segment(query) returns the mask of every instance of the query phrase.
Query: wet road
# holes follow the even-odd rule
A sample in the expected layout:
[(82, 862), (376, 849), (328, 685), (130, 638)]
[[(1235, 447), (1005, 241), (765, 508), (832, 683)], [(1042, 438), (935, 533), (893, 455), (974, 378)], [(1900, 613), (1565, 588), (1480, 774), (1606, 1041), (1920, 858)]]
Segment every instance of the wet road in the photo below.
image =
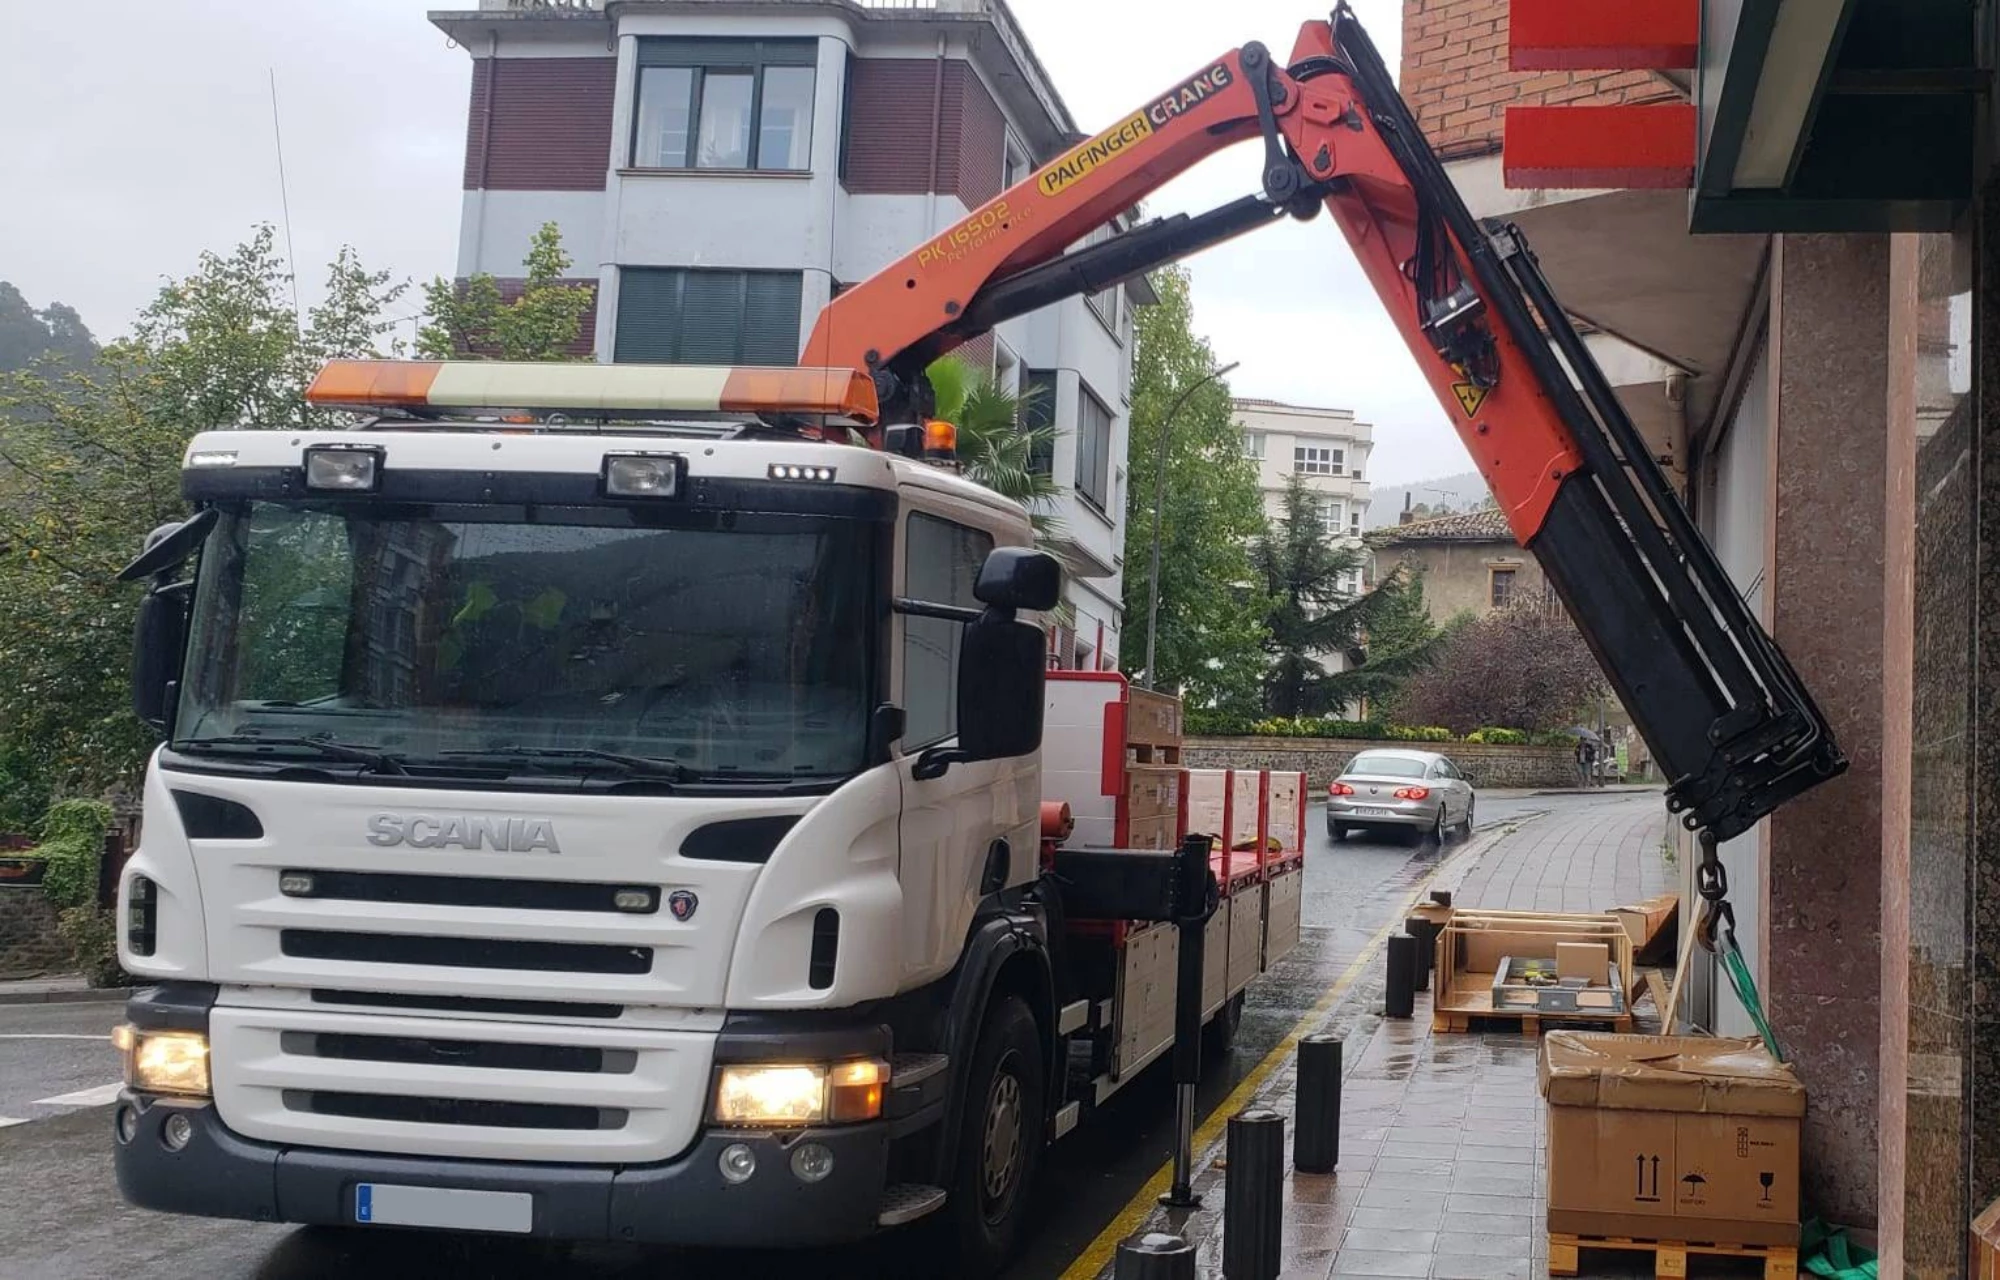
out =
[[(707, 1257), (607, 1248), (538, 1249), (518, 1242), (440, 1241), (398, 1234), (366, 1235), (160, 1216), (129, 1208), (118, 1198), (110, 1165), (110, 1118), (103, 1091), (117, 1072), (105, 1035), (120, 1016), (116, 1005), (0, 1006), (0, 1204), (0, 1277), (93, 1280), (109, 1275), (195, 1275), (222, 1280), (312, 1280), (364, 1276), (369, 1280), (464, 1277), (632, 1280), (642, 1277), (730, 1280), (795, 1273), (880, 1280), (937, 1276), (937, 1265), (898, 1240), (836, 1254)], [(1438, 850), (1352, 838), (1332, 847), (1315, 812), (1307, 868), (1303, 942), (1280, 970), (1253, 984), (1236, 1044), (1226, 1057), (1211, 1060), (1200, 1096), (1204, 1117), (1265, 1059), (1398, 911), (1411, 889), (1439, 860)], [(1171, 1153), (1171, 1082), (1162, 1060), (1050, 1153), (1031, 1241), (1011, 1280), (1054, 1280), (1108, 1227)], [(1482, 830), (1580, 799), (1486, 796), (1479, 805)], [(1357, 981), (1343, 1006), (1356, 1018), (1376, 992), (1367, 981)]]

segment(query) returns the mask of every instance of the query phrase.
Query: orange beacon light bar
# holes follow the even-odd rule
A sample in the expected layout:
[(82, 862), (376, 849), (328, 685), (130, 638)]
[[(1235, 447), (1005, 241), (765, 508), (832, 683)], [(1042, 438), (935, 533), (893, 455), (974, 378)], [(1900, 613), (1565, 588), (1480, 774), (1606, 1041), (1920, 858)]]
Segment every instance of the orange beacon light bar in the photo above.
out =
[(323, 366), (306, 393), (307, 403), (326, 408), (421, 411), (534, 409), (583, 413), (735, 412), (831, 415), (872, 425), (879, 411), (873, 381), (856, 371), (840, 369), (441, 361), (335, 360)]

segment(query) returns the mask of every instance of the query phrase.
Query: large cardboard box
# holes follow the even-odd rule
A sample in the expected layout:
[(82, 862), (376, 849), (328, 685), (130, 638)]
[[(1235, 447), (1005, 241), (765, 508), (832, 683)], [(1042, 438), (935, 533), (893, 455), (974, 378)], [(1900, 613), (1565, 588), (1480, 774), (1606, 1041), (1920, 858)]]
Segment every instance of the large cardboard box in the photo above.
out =
[(1798, 1239), (1799, 1138), (1806, 1093), (1789, 1067), (1771, 1059), (1758, 1041), (1552, 1031), (1543, 1038), (1539, 1081), (1549, 1109), (1549, 1229), (1554, 1232), (1784, 1246)]

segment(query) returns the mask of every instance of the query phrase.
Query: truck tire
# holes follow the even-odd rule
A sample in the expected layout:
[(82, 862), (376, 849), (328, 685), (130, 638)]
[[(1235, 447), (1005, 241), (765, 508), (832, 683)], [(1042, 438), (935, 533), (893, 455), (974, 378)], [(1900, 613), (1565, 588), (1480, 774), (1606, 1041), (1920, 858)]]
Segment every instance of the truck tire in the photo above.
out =
[(1021, 999), (1009, 995), (992, 1006), (977, 1042), (968, 1073), (957, 1160), (946, 1211), (951, 1218), (959, 1265), (954, 1275), (971, 1278), (995, 1276), (1011, 1257), (1023, 1229), (1040, 1164), (1045, 1132), (1045, 1067), (1040, 1034), (1031, 1012)]

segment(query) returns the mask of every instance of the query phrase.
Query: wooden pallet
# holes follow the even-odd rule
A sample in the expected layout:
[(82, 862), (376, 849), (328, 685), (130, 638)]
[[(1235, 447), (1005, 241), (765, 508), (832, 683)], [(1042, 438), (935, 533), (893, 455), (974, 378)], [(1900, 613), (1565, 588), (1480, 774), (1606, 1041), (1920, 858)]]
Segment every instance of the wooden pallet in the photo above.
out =
[(1584, 1029), (1605, 1029), (1624, 1034), (1633, 1033), (1636, 1023), (1631, 1013), (1607, 1017), (1586, 1015), (1507, 1011), (1477, 1012), (1438, 1011), (1433, 1014), (1433, 1033), (1464, 1033), (1487, 1030), (1513, 1030), (1528, 1036), (1538, 1036), (1548, 1025)]
[(1577, 1276), (1580, 1270), (1579, 1250), (1617, 1250), (1653, 1253), (1656, 1280), (1676, 1280), (1689, 1275), (1688, 1259), (1691, 1254), (1762, 1259), (1764, 1280), (1796, 1280), (1798, 1273), (1796, 1247), (1649, 1240), (1620, 1237), (1550, 1233), (1548, 1267), (1551, 1276)]
[(1178, 745), (1162, 745), (1127, 743), (1128, 764), (1178, 766), (1182, 764), (1182, 747)]

